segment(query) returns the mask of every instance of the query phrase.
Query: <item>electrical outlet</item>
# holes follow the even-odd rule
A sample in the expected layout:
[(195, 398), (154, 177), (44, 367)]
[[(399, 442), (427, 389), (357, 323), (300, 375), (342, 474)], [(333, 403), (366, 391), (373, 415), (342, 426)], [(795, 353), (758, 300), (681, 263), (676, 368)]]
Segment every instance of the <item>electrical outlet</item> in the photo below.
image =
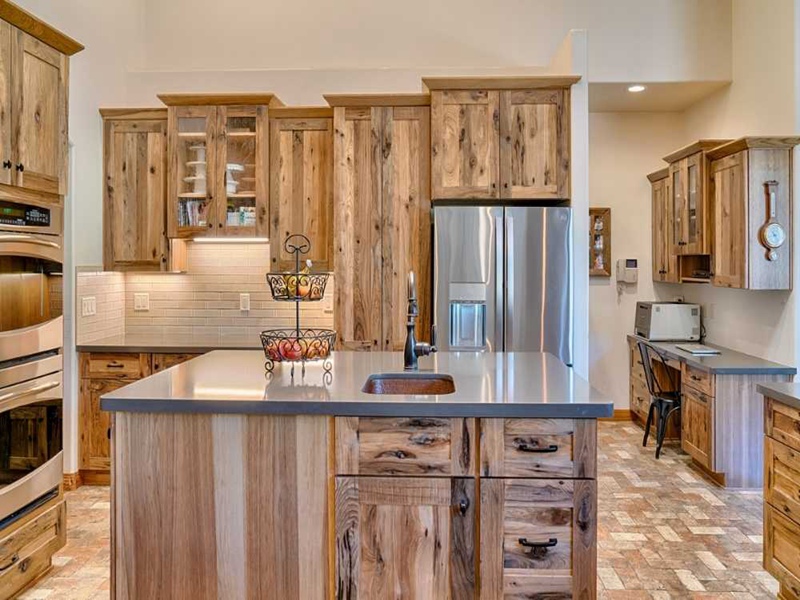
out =
[(677, 295), (673, 297), (673, 302), (685, 303), (685, 299), (683, 295)]
[(149, 293), (134, 293), (134, 311), (150, 311)]
[(239, 297), (240, 303), (240, 311), (246, 312), (250, 310), (250, 293), (240, 293)]
[(81, 297), (81, 317), (87, 317), (96, 315), (97, 313), (96, 297), (93, 296)]

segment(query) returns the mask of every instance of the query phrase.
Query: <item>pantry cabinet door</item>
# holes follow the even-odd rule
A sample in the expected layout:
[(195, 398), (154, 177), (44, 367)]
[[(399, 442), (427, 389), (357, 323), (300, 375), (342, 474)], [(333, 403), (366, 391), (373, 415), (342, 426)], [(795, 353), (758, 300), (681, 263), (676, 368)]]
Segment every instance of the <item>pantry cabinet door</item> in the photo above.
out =
[(65, 195), (67, 191), (67, 92), (68, 62), (64, 55), (22, 31), (16, 30), (14, 38), (12, 58), (14, 64), (12, 81), (13, 85), (12, 114), (13, 122), (13, 140), (16, 151), (13, 168), (17, 186), (56, 195)]
[(431, 92), (431, 126), (432, 198), (437, 199), (496, 199), (500, 197), (499, 190), (500, 92), (496, 90), (446, 90)]
[(466, 478), (361, 477), (338, 477), (336, 481), (335, 509), (336, 575), (335, 589), (338, 599), (412, 598), (418, 600), (465, 599), (475, 597), (476, 585), (475, 558), (476, 515), (475, 480)]
[(270, 123), (270, 236), (272, 269), (283, 271), (295, 269), (295, 259), (284, 248), (284, 240), (291, 234), (304, 234), (311, 242), (311, 252), (303, 257), (312, 260), (314, 271), (333, 271), (333, 127), (331, 118), (271, 118)]
[(560, 90), (524, 90), (504, 91), (500, 93), (500, 197), (510, 199), (564, 199), (570, 196), (569, 183), (570, 132), (569, 127), (569, 91)]
[(419, 340), (430, 341), (432, 302), (431, 282), (432, 278), (431, 219), (429, 146), (430, 142), (430, 111), (428, 107), (390, 107), (382, 110), (382, 178), (383, 252), (382, 337), (384, 350), (398, 351), (403, 349), (407, 332), (408, 295), (407, 280), (409, 271), (415, 272), (419, 307), (416, 334)]
[(363, 108), (335, 107), (334, 112), (334, 252), (335, 289), (334, 324), (337, 334), (337, 345), (340, 349), (357, 350), (379, 350), (383, 348), (382, 315), (382, 237), (383, 205), (381, 201), (381, 128), (383, 108)]
[(12, 185), (15, 181), (11, 174), (17, 173), (13, 167), (12, 132), (13, 127), (12, 118), (12, 77), (13, 67), (12, 50), (14, 30), (10, 24), (0, 20), (0, 166), (0, 184)]
[(747, 236), (746, 209), (747, 205), (746, 192), (747, 153), (743, 151), (716, 161), (712, 165), (712, 186), (714, 197), (714, 224), (713, 284), (717, 286), (735, 288), (745, 288), (747, 280), (747, 260), (746, 255), (748, 243)]
[(167, 120), (126, 120), (107, 120), (104, 125), (105, 184), (104, 197), (104, 269), (109, 270), (167, 270), (166, 199), (166, 146)]

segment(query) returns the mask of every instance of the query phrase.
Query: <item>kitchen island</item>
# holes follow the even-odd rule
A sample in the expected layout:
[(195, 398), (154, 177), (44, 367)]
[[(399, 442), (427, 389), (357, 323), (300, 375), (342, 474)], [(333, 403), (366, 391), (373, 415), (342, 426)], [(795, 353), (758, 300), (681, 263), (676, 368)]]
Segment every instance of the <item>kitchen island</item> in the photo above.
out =
[[(456, 391), (448, 394), (368, 394), (361, 390), (371, 375), (402, 372), (402, 353), (334, 353), (330, 374), (318, 363), (307, 365), (305, 375), (282, 364), (265, 376), (263, 352), (215, 351), (104, 395), (101, 408), (112, 412), (112, 595), (117, 598), (411, 598), (596, 597), (596, 418), (611, 416), (614, 405), (552, 355), (539, 353), (442, 353), (420, 360), (420, 375), (442, 386), (450, 375)], [(389, 387), (410, 382), (384, 379), (376, 383)]]

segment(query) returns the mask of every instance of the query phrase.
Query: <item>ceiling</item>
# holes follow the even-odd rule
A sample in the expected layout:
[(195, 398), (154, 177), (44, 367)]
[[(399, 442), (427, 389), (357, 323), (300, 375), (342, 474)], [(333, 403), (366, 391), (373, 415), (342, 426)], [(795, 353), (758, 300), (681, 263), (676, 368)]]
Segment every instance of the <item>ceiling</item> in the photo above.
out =
[[(727, 81), (665, 82), (652, 83), (638, 82), (602, 83), (589, 83), (589, 112), (645, 112), (682, 111), (716, 91), (731, 83)], [(638, 93), (627, 92), (627, 86), (640, 83), (647, 86), (645, 91)]]

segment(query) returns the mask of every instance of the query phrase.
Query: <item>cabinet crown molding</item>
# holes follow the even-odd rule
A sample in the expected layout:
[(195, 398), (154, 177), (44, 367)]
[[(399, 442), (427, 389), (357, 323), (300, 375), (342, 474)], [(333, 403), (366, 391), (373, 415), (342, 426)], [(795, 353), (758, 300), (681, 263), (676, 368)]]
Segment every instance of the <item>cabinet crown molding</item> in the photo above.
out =
[(247, 92), (243, 93), (169, 93), (161, 94), (157, 96), (166, 106), (197, 106), (220, 105), (266, 105), (271, 108), (284, 106), (283, 102), (273, 93), (269, 92), (255, 93)]
[(671, 164), (686, 157), (701, 151), (707, 152), (712, 149), (732, 141), (729, 139), (700, 139), (669, 154), (663, 158), (664, 161)]
[(669, 167), (665, 167), (647, 175), (647, 177), (650, 182), (654, 182), (662, 180), (669, 176)]
[(525, 90), (545, 88), (568, 88), (582, 79), (580, 75), (538, 75), (534, 76), (500, 76), (478, 77), (422, 77), (423, 87), (428, 91), (441, 90)]
[(752, 136), (737, 139), (717, 147), (707, 153), (707, 157), (711, 160), (716, 160), (736, 153), (749, 148), (772, 149), (788, 149), (800, 144), (800, 137), (782, 136)]
[(285, 106), (280, 107), (271, 108), (269, 114), (270, 119), (310, 118), (333, 118), (333, 109), (329, 106)]
[(390, 106), (430, 106), (430, 95), (426, 93), (394, 93), (390, 94), (326, 94), (322, 96), (331, 107), (367, 107)]
[(100, 108), (99, 112), (102, 118), (106, 119), (127, 120), (138, 120), (143, 119), (162, 120), (166, 120), (168, 113), (166, 108)]
[(0, 0), (0, 18), (37, 39), (45, 44), (66, 55), (71, 56), (83, 50), (84, 46), (72, 38), (45, 23), (35, 16), (13, 3), (5, 0)]

